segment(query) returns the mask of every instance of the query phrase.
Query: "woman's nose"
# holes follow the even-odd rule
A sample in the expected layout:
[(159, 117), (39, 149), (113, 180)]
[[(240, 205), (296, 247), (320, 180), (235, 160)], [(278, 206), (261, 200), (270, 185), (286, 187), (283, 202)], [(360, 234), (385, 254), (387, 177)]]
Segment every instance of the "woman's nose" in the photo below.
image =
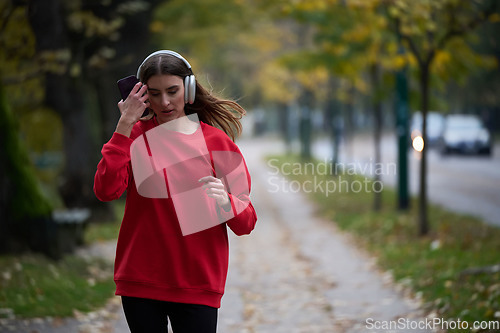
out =
[(161, 103), (163, 107), (167, 107), (170, 103), (170, 101), (168, 97), (167, 96), (163, 96), (161, 102)]

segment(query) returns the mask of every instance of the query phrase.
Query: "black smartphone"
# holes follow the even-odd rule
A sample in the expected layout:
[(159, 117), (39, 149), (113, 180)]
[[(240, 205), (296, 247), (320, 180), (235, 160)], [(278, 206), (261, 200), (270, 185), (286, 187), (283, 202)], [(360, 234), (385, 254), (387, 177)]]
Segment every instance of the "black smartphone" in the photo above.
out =
[[(136, 76), (132, 75), (121, 79), (117, 81), (117, 84), (121, 94), (122, 99), (124, 100), (128, 97), (130, 93), (133, 88), (139, 81)], [(143, 117), (149, 114), (149, 110), (147, 107), (141, 117)]]
[(121, 94), (122, 99), (124, 100), (128, 97), (130, 93), (133, 88), (139, 81), (136, 76), (132, 75), (121, 79), (117, 81), (117, 84)]

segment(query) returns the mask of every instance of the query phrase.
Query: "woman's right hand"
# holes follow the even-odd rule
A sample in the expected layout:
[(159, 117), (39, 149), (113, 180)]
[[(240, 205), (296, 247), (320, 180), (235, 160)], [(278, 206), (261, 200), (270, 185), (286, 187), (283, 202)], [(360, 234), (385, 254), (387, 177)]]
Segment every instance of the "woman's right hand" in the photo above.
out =
[(121, 100), (118, 103), (118, 107), (120, 111), (121, 115), (117, 127), (115, 131), (126, 136), (130, 136), (132, 128), (140, 119), (145, 110), (149, 105), (147, 90), (147, 86), (139, 82), (134, 86), (126, 100)]

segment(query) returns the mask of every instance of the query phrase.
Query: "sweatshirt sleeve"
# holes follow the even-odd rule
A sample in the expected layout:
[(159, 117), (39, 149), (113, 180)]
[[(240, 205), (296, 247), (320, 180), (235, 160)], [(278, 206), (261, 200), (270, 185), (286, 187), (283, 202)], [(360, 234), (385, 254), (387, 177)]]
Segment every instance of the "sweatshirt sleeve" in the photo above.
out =
[(245, 198), (237, 197), (231, 194), (229, 194), (231, 202), (235, 205), (243, 203), (248, 201), (248, 206), (240, 213), (235, 217), (228, 221), (227, 224), (234, 233), (239, 236), (250, 234), (253, 229), (254, 229), (257, 219), (256, 213), (252, 204), (249, 198)]
[(99, 200), (104, 201), (109, 201), (117, 199), (122, 195), (127, 188), (130, 174), (130, 147), (133, 140), (126, 136), (115, 132), (110, 140), (103, 147), (101, 151), (103, 157), (98, 164), (94, 180), (94, 192)]
[(231, 211), (227, 212), (220, 208), (218, 210), (219, 215), (226, 220), (229, 227), (235, 234), (239, 236), (249, 234), (254, 229), (257, 219), (256, 213), (250, 199), (251, 179), (244, 159), (241, 153), (237, 147), (233, 146), (231, 151), (226, 151), (212, 152), (214, 159), (223, 163), (215, 163), (216, 173), (224, 184), (228, 192), (231, 203)]

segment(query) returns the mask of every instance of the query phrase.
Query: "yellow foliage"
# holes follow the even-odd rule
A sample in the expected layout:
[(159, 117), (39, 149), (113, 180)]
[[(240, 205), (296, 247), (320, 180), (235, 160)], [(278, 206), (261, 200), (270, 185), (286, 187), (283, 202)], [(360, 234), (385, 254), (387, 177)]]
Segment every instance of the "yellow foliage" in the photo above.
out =
[(492, 14), (489, 18), (489, 21), (493, 23), (497, 23), (500, 22), (500, 14), (496, 13)]
[(308, 12), (309, 11), (323, 11), (327, 10), (329, 6), (335, 5), (340, 1), (338, 0), (300, 0), (295, 3), (295, 8), (296, 10)]
[(322, 48), (326, 53), (336, 57), (338, 57), (342, 56), (347, 53), (349, 49), (347, 45), (343, 44), (336, 44), (328, 43), (324, 42)]
[(343, 34), (343, 39), (348, 42), (361, 42), (366, 40), (369, 39), (373, 32), (373, 28), (368, 25), (360, 24), (353, 28), (355, 29), (349, 30)]
[(298, 86), (293, 83), (294, 82), (292, 74), (283, 67), (271, 62), (267, 62), (259, 72), (258, 79), (262, 88), (263, 86), (262, 92), (264, 99), (270, 101), (285, 103), (295, 100), (298, 96), (299, 93)]
[(451, 61), (452, 57), (450, 53), (448, 51), (444, 50), (438, 50), (436, 53), (433, 65), (433, 69), (434, 69), (440, 73), (443, 73), (446, 69), (446, 65)]
[(47, 108), (40, 108), (22, 116), (20, 122), (21, 131), (23, 134), (24, 139), (31, 152), (41, 153), (49, 151), (61, 151), (63, 148), (63, 125), (60, 116), (52, 110)]
[(258, 50), (263, 53), (267, 53), (268, 54), (277, 51), (282, 47), (281, 43), (277, 42), (277, 38), (276, 31), (273, 31), (273, 27), (269, 27), (268, 29), (264, 29), (267, 35), (263, 36), (258, 34), (251, 33), (239, 35), (239, 41), (242, 45), (251, 49)]
[(372, 11), (374, 8), (378, 6), (380, 1), (376, 0), (372, 0), (368, 1), (364, 0), (346, 0), (345, 3), (348, 8), (355, 9), (360, 9), (368, 11)]
[(408, 63), (408, 59), (406, 55), (396, 55), (392, 60), (392, 64), (396, 70), (404, 68), (407, 64)]
[(418, 61), (414, 54), (410, 53), (407, 53), (407, 60), (410, 66), (413, 67), (417, 67), (418, 65)]
[(152, 33), (161, 33), (165, 28), (165, 27), (163, 22), (159, 20), (155, 20), (150, 24), (149, 29)]
[(370, 85), (360, 76), (358, 76), (354, 78), (353, 85), (354, 86), (356, 90), (362, 93), (368, 93), (370, 89)]
[(394, 41), (390, 41), (386, 43), (385, 44), (385, 52), (389, 55), (393, 55), (397, 53), (398, 52), (399, 44)]
[(313, 70), (309, 71), (302, 71), (297, 73), (296, 76), (297, 79), (302, 85), (310, 90), (316, 91), (327, 84), (328, 79), (329, 75), (328, 71), (323, 67), (318, 67)]

